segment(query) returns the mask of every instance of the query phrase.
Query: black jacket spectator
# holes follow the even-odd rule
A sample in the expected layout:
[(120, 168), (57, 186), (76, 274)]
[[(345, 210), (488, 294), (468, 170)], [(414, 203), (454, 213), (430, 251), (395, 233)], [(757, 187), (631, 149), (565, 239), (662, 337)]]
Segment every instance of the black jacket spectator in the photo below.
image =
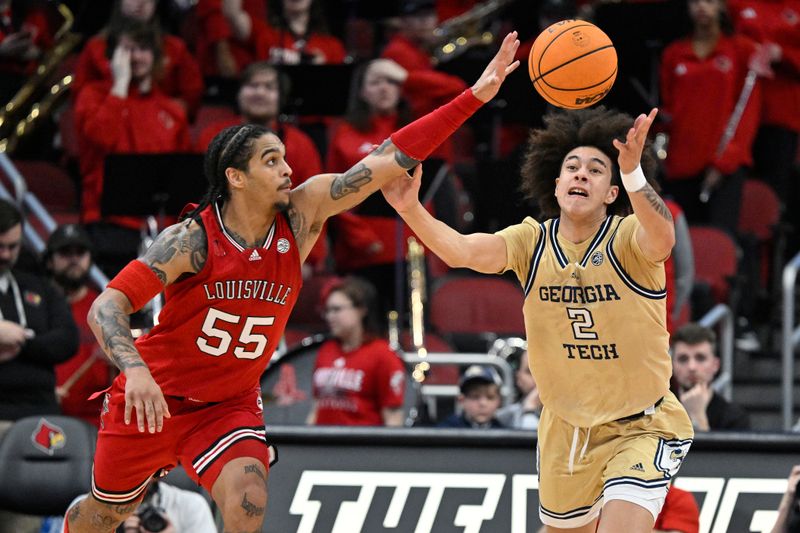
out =
[[(54, 366), (72, 356), (78, 349), (78, 332), (65, 299), (46, 278), (15, 271), (13, 275), (18, 285), (28, 328), (36, 334), (27, 340), (16, 357), (0, 365), (0, 420), (15, 420), (29, 415), (59, 413), (55, 395), (55, 381)], [(20, 324), (13, 289), (9, 286), (5, 293), (0, 292), (0, 310), (5, 319)]]

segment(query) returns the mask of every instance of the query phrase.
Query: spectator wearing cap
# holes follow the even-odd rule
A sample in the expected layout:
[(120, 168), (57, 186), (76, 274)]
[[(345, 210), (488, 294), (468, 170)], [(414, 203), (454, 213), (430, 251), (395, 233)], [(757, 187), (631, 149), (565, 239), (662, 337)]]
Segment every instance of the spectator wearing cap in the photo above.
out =
[(437, 425), (440, 427), (485, 429), (505, 427), (496, 419), (496, 414), (501, 404), (500, 388), (502, 381), (498, 373), (493, 367), (477, 365), (472, 365), (466, 369), (462, 376), (459, 384), (461, 393), (458, 397), (458, 404), (461, 412), (452, 415)]
[(515, 372), (515, 382), (517, 394), (517, 401), (502, 408), (497, 413), (497, 418), (503, 426), (511, 428), (537, 430), (542, 409), (542, 403), (539, 396), (539, 392), (529, 367), (526, 349), (520, 348), (508, 357), (507, 360)]
[(78, 332), (65, 299), (52, 284), (42, 277), (14, 270), (21, 248), (23, 218), (15, 204), (0, 199), (0, 421), (13, 421), (26, 416), (59, 413), (59, 408), (55, 394), (55, 366), (75, 354), (78, 347)]
[(85, 230), (78, 224), (67, 224), (57, 228), (49, 238), (44, 259), (45, 267), (57, 288), (62, 292), (71, 308), (73, 319), (79, 330), (80, 342), (77, 354), (55, 367), (56, 379), (56, 394), (63, 414), (81, 418), (95, 425), (99, 423), (98, 414), (102, 405), (102, 397), (89, 401), (89, 396), (109, 386), (115, 372), (97, 342), (87, 322), (88, 310), (99, 293), (88, 284), (92, 258), (92, 244)]

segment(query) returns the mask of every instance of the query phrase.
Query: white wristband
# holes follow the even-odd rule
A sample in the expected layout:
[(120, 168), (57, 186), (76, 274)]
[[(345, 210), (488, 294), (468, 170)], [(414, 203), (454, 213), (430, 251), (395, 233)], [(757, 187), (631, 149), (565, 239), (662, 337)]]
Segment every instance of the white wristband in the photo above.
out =
[(621, 178), (624, 188), (629, 192), (635, 192), (643, 188), (647, 183), (647, 181), (640, 164), (631, 174), (621, 173)]

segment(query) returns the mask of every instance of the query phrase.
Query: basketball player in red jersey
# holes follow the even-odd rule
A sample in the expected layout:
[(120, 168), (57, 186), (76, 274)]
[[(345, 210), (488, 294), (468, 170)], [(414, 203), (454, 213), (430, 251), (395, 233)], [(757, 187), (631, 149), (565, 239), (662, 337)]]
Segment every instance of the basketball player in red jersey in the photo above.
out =
[[(165, 229), (142, 257), (126, 266), (94, 303), (88, 321), (105, 351), (122, 371), (105, 399), (95, 457), (91, 496), (69, 509), (65, 531), (73, 533), (112, 532), (138, 505), (152, 476), (181, 463), (192, 478), (209, 491), (223, 515), (225, 531), (261, 531), (267, 500), (267, 476), (272, 452), (267, 444), (261, 409), (259, 380), (284, 329), (302, 282), (300, 268), (327, 218), (351, 208), (393, 178), (417, 165), (483, 104), (494, 97), (506, 76), (520, 64), (512, 59), (519, 44), (515, 32), (508, 35), (476, 84), (452, 101), (400, 130), (344, 174), (320, 174), (292, 190), (290, 167), (284, 159), (284, 146), (275, 134), (260, 126), (249, 124), (226, 129), (213, 140), (206, 153), (205, 172), (211, 187), (201, 203), (180, 223)], [(128, 316), (166, 288), (167, 301), (157, 327), (133, 343)]]

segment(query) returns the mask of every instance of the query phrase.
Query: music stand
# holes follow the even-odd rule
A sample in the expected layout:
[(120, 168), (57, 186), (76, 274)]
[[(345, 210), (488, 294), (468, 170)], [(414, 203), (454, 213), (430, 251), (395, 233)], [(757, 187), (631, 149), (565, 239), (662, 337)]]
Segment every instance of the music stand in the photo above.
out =
[(101, 202), (101, 213), (102, 217), (115, 216), (158, 216), (160, 227), (165, 216), (178, 216), (186, 205), (191, 202), (198, 202), (206, 192), (207, 184), (203, 171), (203, 155), (194, 153), (163, 153), (159, 154), (113, 154), (106, 157), (103, 190)]
[(350, 64), (340, 64), (308, 65), (275, 65), (288, 78), (289, 90), (287, 100), (282, 111), (288, 114), (320, 116), (340, 116), (345, 114), (347, 108), (354, 65)]

